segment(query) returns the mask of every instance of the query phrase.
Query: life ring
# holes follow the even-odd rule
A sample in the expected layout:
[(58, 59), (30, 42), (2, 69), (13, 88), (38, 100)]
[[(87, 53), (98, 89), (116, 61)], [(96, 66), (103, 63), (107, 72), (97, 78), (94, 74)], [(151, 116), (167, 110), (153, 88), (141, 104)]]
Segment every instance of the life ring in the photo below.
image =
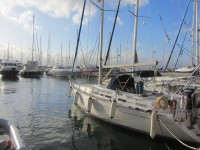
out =
[(155, 103), (158, 108), (163, 108), (161, 109), (166, 110), (168, 106), (168, 99), (167, 98), (163, 96), (160, 96), (156, 98), (156, 103)]

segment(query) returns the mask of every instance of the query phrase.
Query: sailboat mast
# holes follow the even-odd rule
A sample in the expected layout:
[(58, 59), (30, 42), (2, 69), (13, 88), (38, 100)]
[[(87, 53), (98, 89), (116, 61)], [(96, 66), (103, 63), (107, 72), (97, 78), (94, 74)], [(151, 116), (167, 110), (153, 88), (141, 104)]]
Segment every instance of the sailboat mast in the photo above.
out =
[[(136, 0), (135, 16), (134, 28), (134, 32), (133, 43), (134, 44), (133, 47), (133, 64), (136, 63), (136, 59), (137, 61), (136, 57), (136, 53), (137, 39), (137, 33), (138, 19), (138, 12), (139, 0)], [(132, 69), (133, 73), (135, 71), (135, 67), (133, 67)], [(134, 76), (134, 73), (131, 75)]]
[(9, 61), (10, 57), (9, 54), (10, 56), (9, 51), (9, 42), (8, 45), (7, 58)]
[(42, 36), (40, 36), (40, 66), (42, 66)]
[(48, 42), (47, 55), (47, 59), (46, 66), (50, 65), (51, 64), (50, 61), (50, 29), (49, 29)]
[(34, 14), (33, 16), (33, 33), (32, 46), (32, 59), (31, 59), (33, 63), (33, 57), (34, 45)]
[(100, 33), (100, 42), (99, 57), (99, 77), (98, 84), (101, 84), (102, 80), (102, 67), (103, 69), (102, 64), (102, 56), (103, 42), (103, 32), (104, 18), (104, 0), (102, 0), (101, 6), (102, 4), (101, 9), (101, 18)]
[(63, 66), (63, 62), (62, 53), (62, 42), (61, 44), (61, 66)]
[(194, 66), (194, 32), (195, 18), (195, 3), (193, 3), (193, 11), (192, 24), (192, 34), (191, 32), (192, 39), (191, 52), (191, 65)]
[(69, 42), (69, 57), (67, 58), (69, 58), (68, 62), (68, 66), (70, 66), (70, 40)]
[(23, 63), (23, 57), (22, 46), (22, 42), (21, 44), (21, 63)]
[(197, 60), (197, 65), (198, 67), (200, 62), (199, 57), (199, 40), (198, 27), (198, 0), (196, 0), (195, 2), (196, 6), (195, 4), (196, 8), (196, 13), (195, 11), (196, 15), (196, 32), (195, 30), (196, 34), (196, 46)]
[(82, 27), (82, 23), (84, 15), (85, 8), (86, 2), (86, 0), (84, 0), (84, 2), (82, 12), (81, 20), (79, 29), (78, 34), (77, 43), (75, 53), (73, 64), (72, 69), (72, 74), (73, 74), (75, 62), (76, 62), (77, 52), (78, 54), (78, 49), (80, 38), (81, 31)]

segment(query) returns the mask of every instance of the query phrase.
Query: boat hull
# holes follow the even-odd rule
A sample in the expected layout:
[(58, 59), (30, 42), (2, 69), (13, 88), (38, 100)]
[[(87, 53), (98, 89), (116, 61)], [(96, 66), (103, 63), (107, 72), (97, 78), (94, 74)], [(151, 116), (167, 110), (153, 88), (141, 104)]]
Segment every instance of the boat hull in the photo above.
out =
[(50, 71), (50, 73), (49, 71), (47, 75), (57, 77), (66, 77), (72, 74), (72, 72), (68, 71)]
[(19, 70), (13, 69), (11, 70), (0, 70), (0, 74), (4, 77), (15, 77), (19, 75)]
[[(138, 131), (147, 134), (152, 134), (150, 130), (151, 124), (152, 122), (151, 117), (152, 113), (151, 112), (147, 112), (142, 110), (129, 107), (127, 107), (127, 105), (116, 104), (114, 111), (113, 108), (113, 101), (109, 99), (105, 99), (98, 96), (94, 96), (93, 94), (83, 91), (77, 86), (77, 87), (73, 88), (73, 92), (75, 97), (75, 99), (74, 103), (80, 107), (83, 111), (99, 119), (109, 123), (129, 129)], [(179, 139), (185, 141), (191, 142), (198, 143), (200, 142), (200, 138), (193, 133), (188, 130), (182, 123), (174, 121), (174, 120), (172, 116), (166, 116), (161, 113), (161, 114), (157, 113), (156, 121), (154, 121), (154, 131), (153, 131), (156, 136), (160, 136), (175, 139), (172, 135), (176, 136)]]
[[(0, 142), (0, 149), (9, 149), (24, 150), (28, 150), (28, 149), (23, 140), (17, 127), (13, 124), (12, 124), (8, 121), (4, 119), (0, 119), (0, 128), (1, 130), (0, 137), (4, 137), (5, 138), (0, 138), (1, 139)], [(10, 143), (7, 141), (11, 141)], [(5, 140), (2, 140), (3, 139)]]
[(97, 70), (82, 70), (78, 71), (75, 73), (77, 77), (86, 76), (94, 77), (98, 77), (99, 75), (99, 71)]
[(21, 70), (20, 72), (20, 76), (27, 78), (39, 78), (43, 75), (43, 71), (37, 70)]

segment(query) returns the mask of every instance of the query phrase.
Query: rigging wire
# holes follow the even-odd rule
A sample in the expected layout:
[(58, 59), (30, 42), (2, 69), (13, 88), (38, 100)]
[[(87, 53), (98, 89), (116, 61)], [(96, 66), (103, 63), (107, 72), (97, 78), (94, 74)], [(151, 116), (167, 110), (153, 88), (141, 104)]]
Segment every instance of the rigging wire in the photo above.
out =
[(119, 0), (119, 1), (116, 14), (114, 22), (113, 28), (110, 39), (108, 48), (105, 61), (104, 64), (105, 65), (106, 65), (109, 57), (111, 44), (112, 43), (112, 39), (115, 29), (115, 27), (118, 15), (120, 5), (121, 1), (122, 0)]
[(78, 51), (79, 42), (80, 40), (80, 36), (82, 25), (82, 24), (84, 13), (85, 8), (86, 0), (84, 0), (84, 3), (82, 13), (80, 26), (78, 35), (76, 48), (75, 55), (72, 68), (72, 73), (73, 75), (74, 67), (75, 63)]
[(181, 11), (182, 12), (183, 12), (183, 8), (182, 8), (179, 0), (177, 0), (178, 5)]
[(188, 1), (187, 7), (184, 14), (181, 24), (179, 29), (178, 34), (176, 38), (172, 49), (169, 57), (166, 65), (164, 70), (166, 70), (169, 64), (169, 62), (171, 58), (172, 54), (174, 50), (178, 39), (180, 34), (180, 32), (182, 28), (186, 15), (187, 12), (190, 4), (191, 0), (189, 0), (189, 3)]
[(165, 27), (163, 23), (163, 20), (160, 14), (159, 13), (159, 17), (163, 28), (165, 33), (165, 35), (168, 40), (169, 43), (170, 39), (166, 31)]
[[(177, 46), (181, 48), (181, 47), (184, 49), (183, 51), (188, 56), (191, 58), (193, 57), (189, 53), (190, 53), (190, 50), (187, 49), (178, 44), (177, 42)], [(197, 57), (197, 55), (195, 53), (193, 53), (194, 56)], [(193, 61), (197, 62), (196, 60)], [(184, 50), (186, 50), (185, 52)], [(186, 52), (187, 51), (187, 52)], [(200, 58), (200, 57), (199, 58)]]
[(191, 16), (190, 22), (189, 22), (187, 30), (185, 36), (183, 40), (183, 42), (180, 49), (178, 57), (176, 61), (174, 69), (175, 67), (176, 69), (177, 62), (178, 64), (179, 59), (183, 53), (183, 46), (185, 42), (188, 32), (189, 31), (192, 19), (192, 18)]
[(89, 31), (90, 27), (90, 12), (91, 0), (89, 3), (89, 10), (88, 23), (87, 36), (87, 53), (89, 53), (88, 49), (89, 50), (89, 49), (88, 46), (89, 48), (88, 44), (89, 38), (90, 31), (89, 33), (90, 29)]
[[(94, 51), (95, 52), (97, 41), (99, 46), (99, 36), (96, 40), (94, 47), (90, 56), (89, 60), (90, 64), (92, 62), (92, 58), (94, 59), (94, 57), (92, 57), (93, 55)], [(97, 52), (98, 50), (98, 45), (97, 47)]]

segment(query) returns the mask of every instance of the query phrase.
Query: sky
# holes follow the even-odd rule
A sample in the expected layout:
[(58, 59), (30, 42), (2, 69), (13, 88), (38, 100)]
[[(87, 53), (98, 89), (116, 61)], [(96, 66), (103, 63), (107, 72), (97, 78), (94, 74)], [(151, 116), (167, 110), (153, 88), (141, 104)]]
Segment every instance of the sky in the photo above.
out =
[[(8, 49), (9, 44), (9, 54), (12, 54), (12, 58), (26, 63), (26, 61), (31, 59), (31, 53), (33, 41), (33, 14), (35, 19), (34, 46), (35, 44), (34, 58), (36, 58), (36, 49), (40, 49), (42, 53), (42, 65), (47, 65), (47, 52), (51, 56), (50, 61), (53, 65), (63, 63), (66, 65), (71, 65), (75, 53), (77, 41), (77, 36), (79, 28), (84, 0), (0, 0), (0, 58), (2, 59), (7, 57)], [(139, 0), (139, 11), (137, 39), (137, 51), (140, 62), (148, 62), (157, 60), (160, 67), (165, 66), (175, 41), (178, 32), (189, 0)], [(118, 63), (131, 63), (133, 56), (133, 38), (134, 20), (135, 18), (133, 14), (135, 10), (135, 0), (122, 0), (111, 45), (111, 53), (109, 63), (115, 64)], [(78, 64), (96, 64), (98, 53), (101, 11), (92, 3), (94, 3), (101, 8), (101, 3), (96, 0), (91, 1), (87, 0), (86, 5), (78, 52)], [(178, 57), (180, 49), (179, 45), (183, 45), (185, 52), (179, 60), (177, 67), (184, 65), (190, 65), (191, 34), (192, 20), (193, 4), (191, 1), (175, 48), (170, 62), (170, 66), (173, 67)], [(103, 60), (105, 60), (105, 56), (108, 48), (109, 40), (112, 31), (118, 3), (118, 0), (105, 0), (104, 24), (103, 47)], [(186, 32), (187, 34), (184, 44), (183, 43)]]

